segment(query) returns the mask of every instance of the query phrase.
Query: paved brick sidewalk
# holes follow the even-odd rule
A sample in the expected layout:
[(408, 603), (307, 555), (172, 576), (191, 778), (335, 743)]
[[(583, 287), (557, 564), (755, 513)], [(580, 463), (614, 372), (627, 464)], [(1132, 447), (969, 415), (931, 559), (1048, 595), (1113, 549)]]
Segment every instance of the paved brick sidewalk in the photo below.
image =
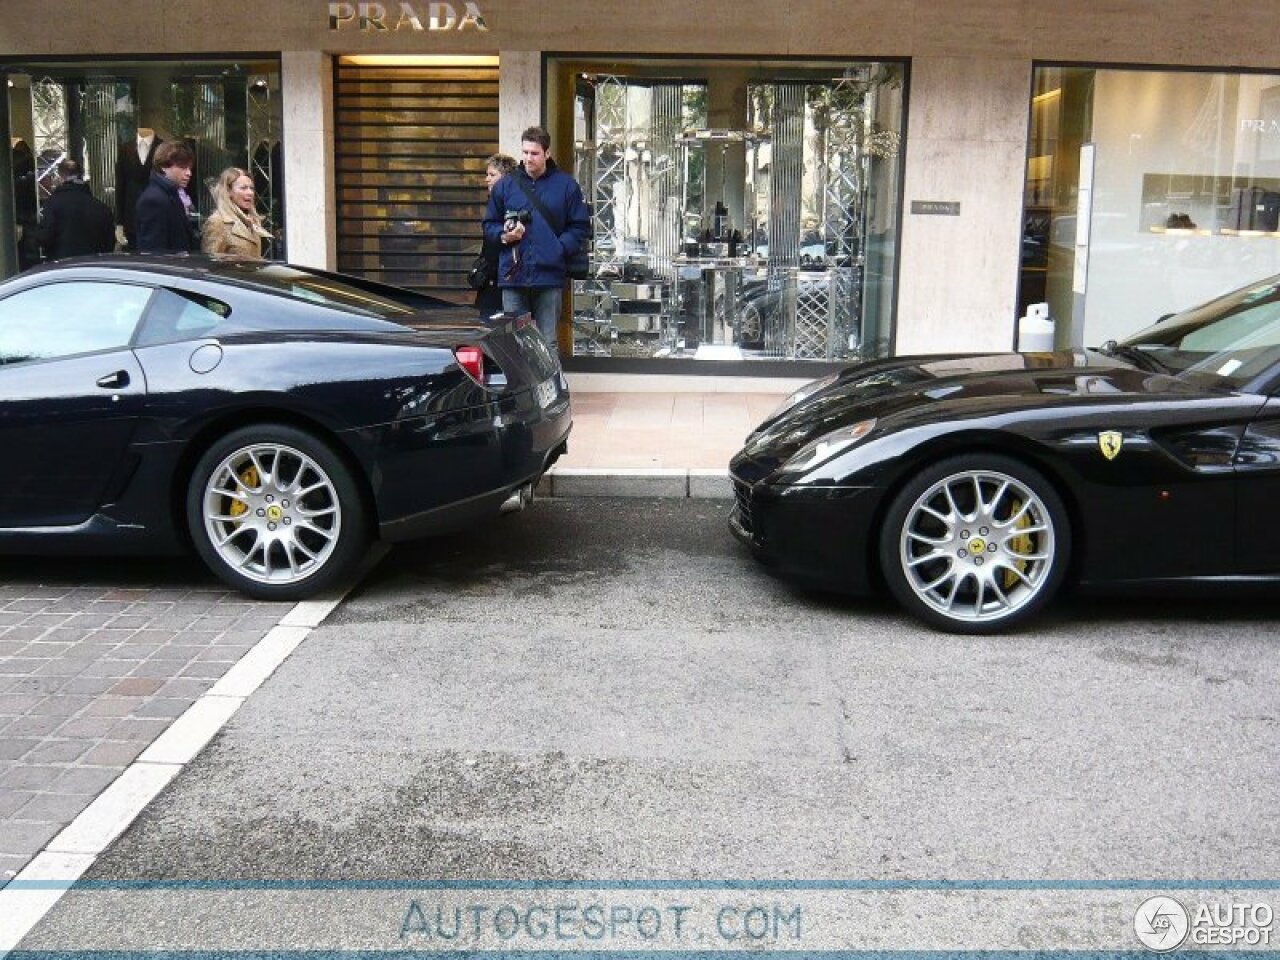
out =
[(0, 562), (0, 887), (10, 879), (235, 662), (292, 608), (292, 604), (255, 602), (222, 587), (198, 566), (184, 561), (5, 561)]

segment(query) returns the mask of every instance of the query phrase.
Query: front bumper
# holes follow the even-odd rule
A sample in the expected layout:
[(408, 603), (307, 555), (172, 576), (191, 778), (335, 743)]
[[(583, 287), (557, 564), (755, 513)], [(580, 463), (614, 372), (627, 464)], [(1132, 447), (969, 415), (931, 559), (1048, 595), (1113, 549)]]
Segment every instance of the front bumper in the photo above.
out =
[(772, 485), (762, 481), (752, 484), (731, 474), (736, 499), (729, 518), (731, 532), (749, 546), (755, 558), (780, 575), (814, 587), (866, 595), (874, 590), (879, 507), (883, 493), (875, 487), (821, 487)]

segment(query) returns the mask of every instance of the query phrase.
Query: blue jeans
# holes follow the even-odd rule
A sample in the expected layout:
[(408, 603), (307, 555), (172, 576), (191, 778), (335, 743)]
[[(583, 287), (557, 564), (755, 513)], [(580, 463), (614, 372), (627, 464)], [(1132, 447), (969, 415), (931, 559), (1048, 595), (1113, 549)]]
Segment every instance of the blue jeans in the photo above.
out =
[(503, 312), (519, 314), (530, 313), (534, 317), (538, 330), (554, 354), (558, 351), (557, 340), (557, 329), (562, 307), (563, 287), (505, 287), (501, 289)]

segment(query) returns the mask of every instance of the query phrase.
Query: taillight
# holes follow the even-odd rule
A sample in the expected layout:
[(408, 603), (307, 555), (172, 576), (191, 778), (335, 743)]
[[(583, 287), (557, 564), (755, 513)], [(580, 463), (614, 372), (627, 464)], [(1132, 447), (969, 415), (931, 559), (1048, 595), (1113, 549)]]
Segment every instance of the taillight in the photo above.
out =
[(475, 346), (459, 346), (454, 349), (455, 357), (460, 367), (478, 384), (483, 386), (485, 382), (484, 356), (481, 350)]

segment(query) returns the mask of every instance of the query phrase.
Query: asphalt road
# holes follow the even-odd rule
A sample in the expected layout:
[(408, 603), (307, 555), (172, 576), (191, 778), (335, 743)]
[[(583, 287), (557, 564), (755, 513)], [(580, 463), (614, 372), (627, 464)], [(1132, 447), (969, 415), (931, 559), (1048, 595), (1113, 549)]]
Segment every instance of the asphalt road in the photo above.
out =
[[(1276, 600), (1066, 600), (1018, 636), (950, 637), (919, 627), (887, 603), (800, 592), (758, 568), (726, 531), (724, 502), (559, 500), (462, 535), (397, 548), (251, 699), (213, 743), (89, 872), (90, 879), (573, 880), (736, 879), (983, 880), (1265, 879), (1279, 877), (1280, 659)], [(32, 942), (66, 943), (80, 921), (64, 900)]]

